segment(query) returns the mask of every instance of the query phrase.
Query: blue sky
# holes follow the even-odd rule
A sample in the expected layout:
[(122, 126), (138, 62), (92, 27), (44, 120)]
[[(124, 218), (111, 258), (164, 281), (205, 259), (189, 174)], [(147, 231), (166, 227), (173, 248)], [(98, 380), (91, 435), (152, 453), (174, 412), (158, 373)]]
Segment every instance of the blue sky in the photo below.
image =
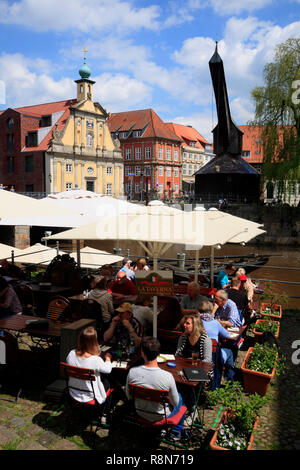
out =
[(87, 46), (87, 62), (92, 72), (91, 78), (95, 80), (94, 99), (110, 112), (115, 112), (152, 107), (163, 120), (192, 125), (211, 142), (212, 138), (211, 131), (217, 121), (208, 62), (214, 51), (216, 38), (219, 42), (219, 51), (224, 63), (232, 116), (237, 124), (244, 124), (253, 117), (253, 105), (250, 93), (252, 88), (263, 83), (262, 71), (265, 64), (273, 59), (275, 45), (289, 38), (300, 36), (300, 0), (80, 0), (0, 0), (0, 60), (1, 80), (5, 83), (6, 103), (0, 103), (0, 109), (72, 98), (76, 96), (75, 79), (79, 78), (78, 71), (83, 61), (83, 48)]

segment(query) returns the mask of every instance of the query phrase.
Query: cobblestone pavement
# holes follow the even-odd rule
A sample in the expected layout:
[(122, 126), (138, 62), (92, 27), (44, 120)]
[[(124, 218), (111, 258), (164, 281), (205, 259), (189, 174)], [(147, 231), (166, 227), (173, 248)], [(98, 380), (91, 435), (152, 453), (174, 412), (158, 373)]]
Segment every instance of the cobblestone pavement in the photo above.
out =
[[(8, 390), (3, 383), (0, 395), (0, 450), (89, 450), (91, 446), (91, 435), (87, 430), (83, 430), (73, 423), (70, 430), (70, 416), (67, 408), (63, 403), (50, 401), (44, 395), (45, 385), (47, 381), (47, 374), (43, 382), (43, 374), (38, 373), (31, 385), (25, 384), (17, 401), (15, 399), (20, 384), (17, 376)], [(292, 354), (296, 352), (292, 347), (293, 342), (300, 339), (300, 312), (289, 311), (284, 313), (281, 323), (279, 339), (280, 347), (287, 359), (288, 368), (280, 378), (274, 380), (269, 389), (270, 400), (264, 410), (254, 441), (253, 449), (274, 450), (300, 450), (300, 426), (299, 422), (300, 402), (300, 365), (292, 364)], [(115, 451), (120, 450), (141, 450), (145, 448), (149, 449), (149, 441), (145, 438), (145, 434), (134, 428), (128, 432), (128, 428), (121, 429), (122, 423), (120, 418), (120, 428), (113, 431), (102, 429), (97, 434), (94, 445), (95, 450)], [(207, 448), (208, 439), (212, 434), (212, 428), (216, 427), (219, 408), (209, 409), (205, 408), (201, 415), (204, 419), (204, 429), (200, 429), (192, 442), (192, 448), (197, 449)], [(235, 366), (239, 367), (252, 340), (251, 335), (247, 335), (243, 348), (239, 352)], [(29, 363), (23, 367), (29, 369)]]

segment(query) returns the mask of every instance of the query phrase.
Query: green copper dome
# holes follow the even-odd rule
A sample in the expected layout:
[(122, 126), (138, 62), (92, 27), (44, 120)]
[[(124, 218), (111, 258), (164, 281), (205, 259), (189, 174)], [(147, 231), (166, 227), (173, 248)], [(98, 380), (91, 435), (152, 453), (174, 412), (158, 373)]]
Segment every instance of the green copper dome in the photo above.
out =
[(86, 64), (86, 59), (84, 59), (84, 63), (81, 68), (80, 67), (79, 73), (82, 79), (87, 79), (89, 78), (91, 74), (91, 70), (89, 68)]

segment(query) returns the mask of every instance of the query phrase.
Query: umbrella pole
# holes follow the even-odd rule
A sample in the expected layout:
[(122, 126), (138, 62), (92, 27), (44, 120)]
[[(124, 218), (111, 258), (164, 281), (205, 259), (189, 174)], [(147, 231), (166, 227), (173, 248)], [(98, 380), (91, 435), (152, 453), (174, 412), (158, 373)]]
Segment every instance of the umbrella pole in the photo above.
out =
[(198, 272), (199, 256), (199, 250), (196, 250), (195, 253), (195, 264), (194, 281), (197, 282), (198, 282)]
[(77, 258), (77, 265), (80, 270), (80, 240), (76, 240), (76, 244)]
[(214, 246), (211, 246), (211, 251), (210, 274), (210, 278), (211, 288), (214, 288)]

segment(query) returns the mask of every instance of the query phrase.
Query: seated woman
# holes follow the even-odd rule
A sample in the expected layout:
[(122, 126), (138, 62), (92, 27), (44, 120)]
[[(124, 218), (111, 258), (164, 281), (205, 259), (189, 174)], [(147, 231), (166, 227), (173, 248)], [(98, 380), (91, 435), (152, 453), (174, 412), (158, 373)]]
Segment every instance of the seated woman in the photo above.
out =
[[(213, 363), (212, 356), (212, 342), (210, 338), (207, 334), (199, 315), (186, 315), (184, 318), (184, 333), (179, 337), (175, 356), (188, 358), (192, 358), (192, 353), (196, 351), (199, 355), (198, 358), (200, 361)], [(185, 402), (188, 408), (193, 412), (195, 407), (194, 394), (182, 390)], [(213, 371), (209, 371), (208, 375), (211, 380), (213, 377)]]
[(17, 314), (22, 314), (22, 307), (19, 299), (15, 291), (11, 285), (2, 277), (0, 277), (0, 317)]
[[(99, 405), (104, 404), (102, 423), (106, 421), (106, 417), (109, 413), (111, 406), (111, 394), (107, 398), (107, 393), (110, 388), (110, 383), (102, 374), (108, 374), (112, 371), (111, 356), (109, 353), (105, 353), (105, 361), (99, 356), (100, 352), (100, 349), (97, 338), (97, 332), (94, 327), (90, 326), (81, 331), (78, 338), (77, 349), (71, 350), (66, 359), (67, 363), (74, 366), (84, 368), (95, 369), (96, 381), (94, 384), (95, 397)], [(94, 399), (91, 386), (90, 381), (84, 381), (73, 378), (69, 378), (69, 387), (74, 386), (74, 389), (70, 388), (70, 394), (76, 401), (80, 402), (87, 403)], [(86, 392), (75, 389), (77, 388), (86, 389)]]

